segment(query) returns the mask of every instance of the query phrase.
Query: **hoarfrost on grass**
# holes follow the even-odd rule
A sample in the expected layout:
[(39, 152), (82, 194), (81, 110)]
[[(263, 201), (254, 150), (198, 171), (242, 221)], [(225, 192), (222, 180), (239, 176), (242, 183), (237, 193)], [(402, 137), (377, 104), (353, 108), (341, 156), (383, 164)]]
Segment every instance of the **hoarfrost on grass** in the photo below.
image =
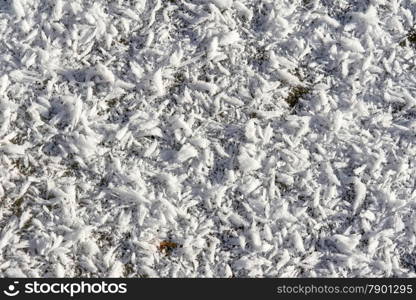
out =
[(0, 4), (0, 212), (0, 275), (12, 277), (288, 277), (415, 276), (416, 217), (415, 212), (415, 101), (416, 93), (414, 24), (416, 8), (413, 0), (329, 1), (212, 0), (148, 1), (12, 0)]

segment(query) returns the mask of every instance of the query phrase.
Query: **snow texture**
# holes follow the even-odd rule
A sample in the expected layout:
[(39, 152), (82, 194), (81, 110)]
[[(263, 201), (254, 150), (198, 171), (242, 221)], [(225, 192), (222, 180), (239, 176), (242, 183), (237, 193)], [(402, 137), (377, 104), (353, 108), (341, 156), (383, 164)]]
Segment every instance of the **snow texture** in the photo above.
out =
[(416, 273), (416, 34), (415, 30), (416, 4), (414, 0), (32, 0), (0, 0), (0, 276), (11, 277), (387, 277), (393, 276), (414, 277)]

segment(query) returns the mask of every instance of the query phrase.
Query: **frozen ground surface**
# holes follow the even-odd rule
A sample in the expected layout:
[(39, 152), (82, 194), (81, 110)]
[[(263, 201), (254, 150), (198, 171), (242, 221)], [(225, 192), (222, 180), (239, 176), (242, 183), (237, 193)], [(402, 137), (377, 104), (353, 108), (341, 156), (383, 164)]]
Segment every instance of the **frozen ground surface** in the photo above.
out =
[(416, 138), (416, 79), (415, 64), (416, 34), (413, 30), (416, 16), (416, 0), (170, 0), (100, 0), (0, 0), (0, 276), (223, 277), (416, 276)]

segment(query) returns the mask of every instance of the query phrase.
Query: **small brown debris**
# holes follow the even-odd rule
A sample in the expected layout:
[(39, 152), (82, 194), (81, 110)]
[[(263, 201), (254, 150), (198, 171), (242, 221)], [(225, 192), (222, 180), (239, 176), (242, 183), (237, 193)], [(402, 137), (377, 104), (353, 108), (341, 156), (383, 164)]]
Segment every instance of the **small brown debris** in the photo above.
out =
[(163, 241), (159, 243), (158, 250), (162, 253), (169, 255), (173, 250), (174, 249), (178, 247), (178, 244), (174, 242), (170, 241)]

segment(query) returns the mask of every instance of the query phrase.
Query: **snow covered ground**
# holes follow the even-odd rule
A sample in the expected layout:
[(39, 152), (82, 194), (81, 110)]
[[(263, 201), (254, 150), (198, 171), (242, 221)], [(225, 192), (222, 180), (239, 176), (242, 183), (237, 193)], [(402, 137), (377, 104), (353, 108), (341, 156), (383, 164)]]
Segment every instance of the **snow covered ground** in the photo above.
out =
[(416, 71), (415, 0), (17, 0), (0, 0), (0, 276), (106, 277), (299, 277), (416, 276)]

